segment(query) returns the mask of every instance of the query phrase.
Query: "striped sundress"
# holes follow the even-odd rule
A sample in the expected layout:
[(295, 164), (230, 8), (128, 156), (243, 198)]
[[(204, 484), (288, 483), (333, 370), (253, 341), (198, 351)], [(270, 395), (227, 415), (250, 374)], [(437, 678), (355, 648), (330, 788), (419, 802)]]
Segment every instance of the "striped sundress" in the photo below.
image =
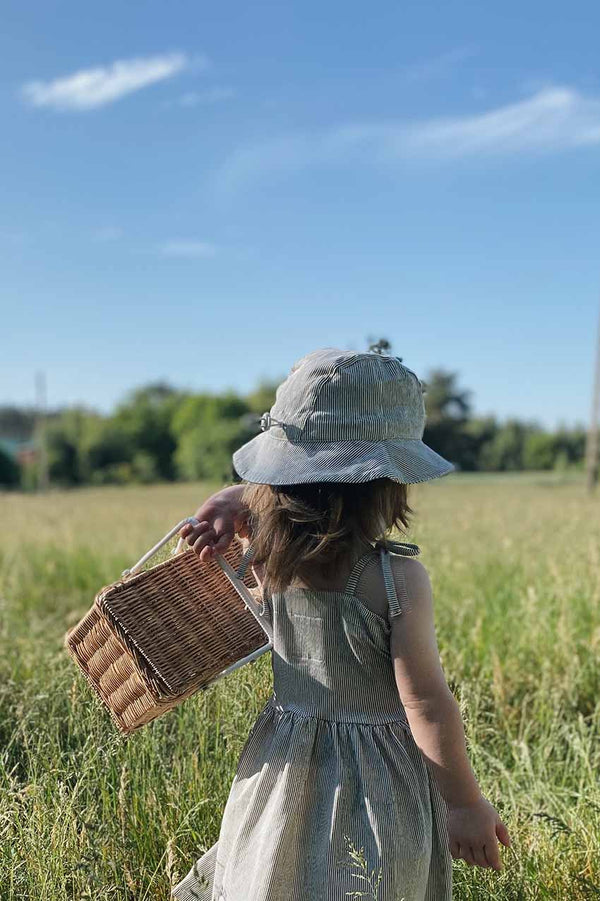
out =
[[(264, 599), (263, 612), (273, 629), (273, 692), (256, 721), (244, 746), (222, 819), (219, 838), (171, 893), (181, 901), (346, 901), (351, 896), (384, 901), (449, 901), (452, 897), (452, 861), (448, 845), (445, 804), (430, 767), (415, 743), (396, 687), (389, 647), (389, 616), (400, 615), (408, 598), (397, 595), (390, 565), (390, 548), (406, 556), (402, 544), (377, 545), (358, 559), (342, 592), (293, 587)], [(370, 563), (382, 565), (389, 606), (387, 619), (367, 608), (358, 586)], [(351, 856), (352, 846), (363, 855), (366, 871)]]

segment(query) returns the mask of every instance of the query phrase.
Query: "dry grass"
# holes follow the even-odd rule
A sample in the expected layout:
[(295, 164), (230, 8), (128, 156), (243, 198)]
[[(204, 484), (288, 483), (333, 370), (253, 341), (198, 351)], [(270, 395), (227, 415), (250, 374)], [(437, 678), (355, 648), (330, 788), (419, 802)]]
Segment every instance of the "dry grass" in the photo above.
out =
[[(170, 887), (217, 837), (221, 813), (245, 735), (270, 692), (269, 666), (266, 658), (228, 678), (124, 743), (62, 651), (62, 633), (85, 611), (98, 587), (112, 581), (173, 523), (194, 510), (210, 485), (164, 485), (54, 493), (44, 497), (0, 495), (0, 898), (52, 901), (67, 899), (168, 899)], [(500, 811), (512, 834), (512, 848), (502, 851), (505, 868), (500, 874), (456, 862), (454, 872), (456, 901), (480, 899), (588, 899), (600, 897), (600, 605), (600, 499), (588, 500), (580, 482), (525, 478), (474, 478), (454, 476), (417, 488), (412, 498), (419, 514), (411, 538), (419, 543), (435, 589), (438, 636), (446, 676), (463, 709), (471, 758), (484, 792)]]

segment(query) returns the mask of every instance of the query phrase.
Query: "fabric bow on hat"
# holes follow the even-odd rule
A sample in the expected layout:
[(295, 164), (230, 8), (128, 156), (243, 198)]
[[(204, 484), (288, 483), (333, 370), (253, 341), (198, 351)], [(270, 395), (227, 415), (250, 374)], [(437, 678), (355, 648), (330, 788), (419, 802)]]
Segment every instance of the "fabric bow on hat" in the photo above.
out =
[(272, 419), (269, 410), (268, 412), (263, 413), (260, 419), (260, 427), (262, 431), (267, 431), (271, 427), (272, 423)]
[(260, 419), (260, 427), (262, 431), (266, 431), (274, 425), (280, 425), (283, 429), (284, 423), (272, 417), (269, 411), (268, 412), (263, 413)]

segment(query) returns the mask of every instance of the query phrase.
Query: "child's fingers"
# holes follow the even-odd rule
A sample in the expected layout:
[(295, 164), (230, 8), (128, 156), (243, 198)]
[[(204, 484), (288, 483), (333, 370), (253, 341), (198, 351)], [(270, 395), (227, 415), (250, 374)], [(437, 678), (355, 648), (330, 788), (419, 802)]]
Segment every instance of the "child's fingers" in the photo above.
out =
[(200, 522), (194, 518), (190, 518), (182, 527), (179, 531), (179, 536), (185, 538), (198, 531), (198, 530), (202, 531), (209, 524), (205, 522)]
[(206, 547), (212, 547), (216, 537), (213, 529), (209, 527), (209, 528), (205, 530), (196, 537), (196, 535), (191, 536), (188, 540), (191, 545), (194, 552), (199, 556)]
[(492, 843), (486, 844), (482, 847), (489, 866), (497, 870), (501, 870), (502, 867), (499, 855), (497, 843), (495, 841)]
[(188, 523), (181, 529), (180, 534), (182, 537), (187, 538), (187, 543), (192, 547), (199, 538), (210, 530), (210, 524), (206, 521), (195, 523)]
[(506, 826), (500, 819), (496, 826), (496, 834), (498, 838), (506, 847), (510, 847), (510, 837)]
[(214, 547), (210, 545), (206, 545), (200, 552), (199, 557), (200, 561), (206, 563), (210, 562), (215, 556)]
[(235, 528), (233, 520), (228, 516), (220, 515), (214, 518), (213, 527), (215, 536), (214, 549), (217, 554), (222, 554), (230, 545), (233, 540), (235, 532)]
[(474, 860), (475, 864), (481, 867), (486, 868), (490, 867), (487, 860), (482, 846), (474, 845), (476, 846), (470, 846), (471, 854)]
[(220, 554), (224, 552), (230, 545), (233, 539), (234, 535), (233, 531), (224, 531), (219, 535), (217, 530), (217, 536), (216, 540), (214, 544), (214, 550), (215, 554)]
[(193, 528), (193, 524), (189, 521), (184, 524), (184, 526), (180, 529), (179, 533), (179, 537), (185, 538), (190, 532)]
[(460, 844), (459, 846), (460, 856), (465, 862), (471, 866), (475, 866), (475, 862), (471, 852), (470, 846)]

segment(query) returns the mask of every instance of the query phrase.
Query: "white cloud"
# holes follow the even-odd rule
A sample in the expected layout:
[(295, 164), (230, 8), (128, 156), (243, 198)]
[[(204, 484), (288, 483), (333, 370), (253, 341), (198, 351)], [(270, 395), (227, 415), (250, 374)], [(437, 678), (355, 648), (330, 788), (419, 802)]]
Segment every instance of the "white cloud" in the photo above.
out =
[(600, 143), (600, 98), (585, 98), (577, 91), (564, 87), (555, 87), (541, 90), (529, 98), (479, 115), (435, 120), (413, 126), (406, 136), (407, 148), (413, 152), (429, 152), (439, 156), (460, 156), (483, 153), (516, 153), (540, 151), (560, 151), (580, 146)]
[[(80, 70), (72, 74), (49, 81), (31, 81), (22, 86), (21, 93), (26, 101), (37, 107), (47, 107), (58, 110), (87, 110), (114, 102), (131, 93), (174, 76), (190, 65), (190, 59), (183, 53), (172, 53), (155, 56), (118, 60), (106, 66)], [(195, 66), (200, 65), (201, 61), (196, 59)]]
[(215, 256), (217, 252), (217, 246), (209, 242), (195, 240), (177, 239), (168, 241), (162, 244), (159, 249), (162, 256), (176, 258), (185, 258), (189, 259), (198, 258), (211, 258)]
[(375, 164), (393, 165), (406, 160), (444, 160), (483, 156), (561, 152), (578, 147), (600, 144), (600, 98), (584, 96), (575, 90), (563, 86), (542, 89), (529, 98), (475, 115), (447, 117), (418, 121), (392, 121), (344, 124), (318, 132), (294, 134), (240, 149), (227, 160), (218, 174), (217, 187), (226, 194), (250, 181), (270, 174), (298, 170), (312, 165)]
[(214, 87), (198, 92), (188, 92), (180, 96), (177, 101), (177, 104), (184, 107), (191, 107), (199, 105), (210, 105), (222, 102), (231, 99), (235, 97), (235, 92), (232, 88), (226, 87)]

